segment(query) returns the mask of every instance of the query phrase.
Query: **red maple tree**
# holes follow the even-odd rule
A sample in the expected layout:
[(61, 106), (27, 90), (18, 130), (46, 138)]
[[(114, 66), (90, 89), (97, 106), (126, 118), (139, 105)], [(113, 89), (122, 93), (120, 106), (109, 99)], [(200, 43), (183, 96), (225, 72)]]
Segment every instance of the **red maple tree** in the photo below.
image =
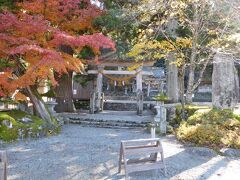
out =
[(0, 76), (0, 96), (8, 96), (17, 89), (27, 90), (28, 95), (33, 103), (40, 117), (51, 123), (51, 117), (44, 110), (44, 105), (41, 100), (36, 94), (36, 89), (39, 83), (46, 80), (50, 80), (53, 85), (57, 84), (54, 74), (60, 75), (70, 71), (81, 72), (84, 68), (80, 59), (76, 58), (71, 54), (66, 53), (60, 50), (62, 45), (70, 47), (74, 53), (79, 53), (83, 47), (87, 46), (91, 48), (97, 57), (100, 52), (100, 48), (109, 48), (114, 49), (114, 43), (107, 37), (100, 33), (95, 32), (92, 26), (92, 21), (102, 13), (101, 9), (97, 6), (92, 4), (90, 0), (28, 0), (17, 4), (19, 10), (13, 12), (5, 11), (0, 13), (0, 59), (12, 64), (14, 64), (10, 67), (2, 65)]

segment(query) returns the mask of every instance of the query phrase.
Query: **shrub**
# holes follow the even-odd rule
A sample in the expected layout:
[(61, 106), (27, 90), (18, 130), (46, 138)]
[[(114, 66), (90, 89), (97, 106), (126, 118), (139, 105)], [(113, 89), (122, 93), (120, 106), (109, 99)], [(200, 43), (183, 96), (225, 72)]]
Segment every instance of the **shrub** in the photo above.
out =
[(201, 146), (209, 146), (215, 148), (227, 147), (236, 148), (240, 148), (240, 125), (239, 116), (234, 114), (231, 110), (223, 110), (213, 109), (211, 110), (197, 111), (184, 122), (183, 121), (178, 129), (177, 128), (176, 134), (178, 139), (184, 142), (190, 142), (196, 145)]
[(153, 98), (154, 100), (159, 101), (168, 101), (169, 99), (169, 97), (165, 95), (165, 94), (161, 92), (162, 93), (160, 93)]
[[(179, 126), (182, 121), (183, 121), (182, 116), (182, 110), (183, 112), (182, 106), (177, 106), (176, 109), (176, 117), (170, 120), (169, 124), (174, 127)], [(209, 109), (209, 107), (207, 106), (200, 106), (188, 105), (186, 106), (185, 107), (185, 117), (189, 117), (193, 115), (196, 111), (203, 109), (206, 110), (204, 109)]]

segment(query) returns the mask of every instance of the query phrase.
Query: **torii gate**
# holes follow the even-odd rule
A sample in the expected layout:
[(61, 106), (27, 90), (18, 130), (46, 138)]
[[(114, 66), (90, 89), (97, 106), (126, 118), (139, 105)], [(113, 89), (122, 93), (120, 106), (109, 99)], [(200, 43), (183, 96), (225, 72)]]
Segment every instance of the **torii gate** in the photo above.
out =
[[(143, 76), (149, 76), (153, 75), (153, 72), (143, 71), (141, 66), (136, 70), (132, 71), (120, 70), (104, 70), (104, 66), (98, 66), (98, 70), (90, 70), (89, 69), (88, 74), (96, 74), (97, 76), (97, 81), (96, 86), (97, 96), (100, 97), (101, 97), (103, 84), (103, 74), (110, 75), (135, 75), (136, 73), (136, 88), (137, 92), (142, 93), (142, 90)], [(138, 101), (138, 105), (139, 109), (138, 110), (138, 114), (141, 115), (143, 110), (143, 98), (139, 97), (142, 100)], [(99, 98), (97, 98), (96, 105), (97, 109), (101, 109), (101, 99)]]
[[(145, 71), (141, 68), (144, 66), (148, 67), (150, 66), (152, 67), (155, 61), (144, 62), (138, 69), (132, 71), (120, 70), (120, 68), (117, 69), (119, 70), (104, 70), (104, 67), (108, 66), (111, 67), (128, 67), (132, 65), (134, 63), (130, 62), (113, 61), (109, 62), (108, 60), (104, 60), (101, 64), (97, 66), (98, 70), (90, 70), (89, 69), (88, 74), (95, 74), (97, 75), (97, 79), (96, 90), (98, 93), (98, 95), (102, 94), (103, 80), (103, 74), (114, 75), (132, 75), (136, 74), (136, 90), (142, 91), (143, 76), (150, 76), (154, 75), (153, 72), (149, 71)], [(167, 93), (168, 97), (173, 101), (171, 102), (178, 102), (179, 96), (178, 73), (178, 69), (175, 64), (171, 63), (174, 61), (174, 57), (171, 56), (167, 58), (169, 60), (167, 64), (168, 73), (167, 74)], [(101, 105), (101, 101), (99, 98), (97, 102), (97, 107), (101, 108), (100, 107)], [(148, 93), (149, 91), (151, 89), (148, 89)], [(147, 87), (150, 88), (150, 86)]]

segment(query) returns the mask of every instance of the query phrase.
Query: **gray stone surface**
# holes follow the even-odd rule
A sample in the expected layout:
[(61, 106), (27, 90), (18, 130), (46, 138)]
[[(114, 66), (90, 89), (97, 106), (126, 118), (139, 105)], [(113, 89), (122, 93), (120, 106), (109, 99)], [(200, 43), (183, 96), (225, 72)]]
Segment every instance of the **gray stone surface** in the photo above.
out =
[(223, 153), (224, 156), (236, 157), (240, 157), (240, 150), (236, 149), (228, 148), (223, 148), (223, 150), (222, 148), (220, 152)]
[[(121, 140), (144, 138), (150, 138), (150, 134), (140, 130), (111, 129), (82, 127), (77, 125), (65, 125), (63, 129), (62, 133), (57, 136), (46, 138), (7, 145), (4, 149), (7, 150), (9, 163), (8, 169), (9, 173), (8, 180), (91, 180), (124, 179), (124, 174), (117, 174), (118, 166), (119, 145)], [(186, 180), (193, 179), (226, 179), (237, 180), (240, 176), (240, 159), (223, 157), (218, 155), (212, 157), (188, 152), (188, 147), (184, 147), (172, 136), (167, 136), (162, 138), (164, 152), (167, 169), (167, 177), (163, 176), (162, 172), (158, 171), (147, 171), (130, 174), (130, 179), (142, 180), (161, 179), (182, 179)]]
[(207, 157), (211, 158), (218, 155), (217, 154), (214, 150), (208, 148), (202, 147), (190, 147), (186, 149), (187, 152), (194, 155)]
[(237, 104), (239, 95), (239, 80), (237, 71), (234, 64), (234, 60), (232, 55), (230, 54), (218, 53), (214, 56), (213, 62), (214, 60), (212, 79), (212, 98), (213, 106), (223, 109), (224, 108), (233, 108)]
[(130, 104), (118, 103), (104, 103), (104, 110), (111, 110), (115, 111), (119, 110), (124, 111), (129, 111), (127, 110), (132, 111), (137, 111), (137, 105), (133, 103), (132, 104), (128, 103)]

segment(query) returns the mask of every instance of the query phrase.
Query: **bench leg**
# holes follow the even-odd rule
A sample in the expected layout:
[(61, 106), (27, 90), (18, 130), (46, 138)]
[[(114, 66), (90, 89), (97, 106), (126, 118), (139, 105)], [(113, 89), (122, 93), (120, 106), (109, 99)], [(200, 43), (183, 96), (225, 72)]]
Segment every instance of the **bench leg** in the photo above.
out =
[(122, 143), (120, 146), (119, 162), (118, 174), (119, 173), (121, 173), (121, 168), (123, 159), (122, 155), (123, 157), (122, 148)]
[(6, 152), (0, 151), (0, 179), (3, 180), (7, 180), (7, 156)]
[(167, 173), (165, 163), (163, 152), (161, 152), (161, 160), (163, 164), (164, 177), (165, 176), (167, 176)]
[(124, 162), (125, 172), (125, 179), (127, 180), (128, 179), (128, 175), (127, 164), (127, 160), (125, 154), (125, 146), (122, 142), (121, 146), (122, 148), (122, 158)]

